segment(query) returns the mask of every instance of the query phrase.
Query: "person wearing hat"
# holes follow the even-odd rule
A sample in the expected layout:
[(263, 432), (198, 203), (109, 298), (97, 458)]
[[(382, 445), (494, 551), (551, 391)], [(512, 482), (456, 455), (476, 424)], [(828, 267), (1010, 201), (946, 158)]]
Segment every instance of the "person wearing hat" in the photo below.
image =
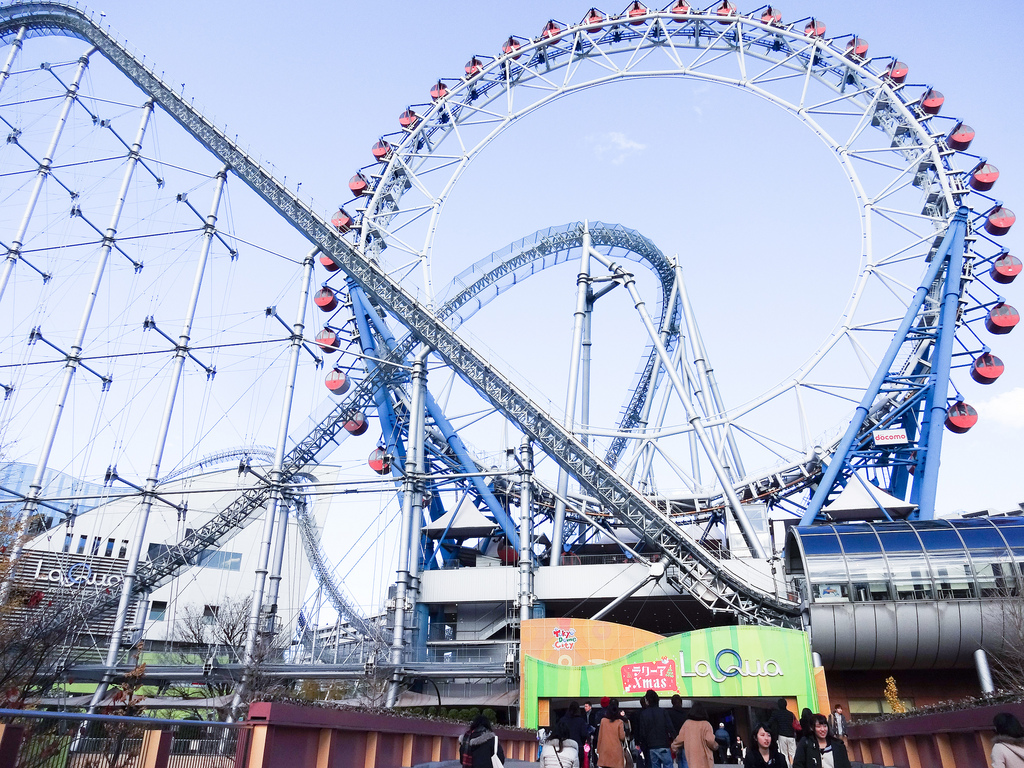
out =
[(717, 751), (716, 762), (725, 764), (727, 762), (728, 750), (731, 740), (728, 730), (726, 730), (724, 722), (720, 722), (714, 733), (715, 739), (718, 745)]

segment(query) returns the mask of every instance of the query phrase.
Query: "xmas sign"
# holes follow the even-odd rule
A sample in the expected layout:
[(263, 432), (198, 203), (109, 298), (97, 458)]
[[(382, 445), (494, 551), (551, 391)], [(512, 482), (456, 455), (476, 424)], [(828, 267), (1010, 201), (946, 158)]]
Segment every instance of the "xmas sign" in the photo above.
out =
[(674, 660), (664, 657), (660, 661), (625, 665), (621, 666), (621, 678), (624, 691), (628, 693), (642, 693), (648, 690), (661, 691), (678, 691), (678, 686), (676, 680), (676, 665)]

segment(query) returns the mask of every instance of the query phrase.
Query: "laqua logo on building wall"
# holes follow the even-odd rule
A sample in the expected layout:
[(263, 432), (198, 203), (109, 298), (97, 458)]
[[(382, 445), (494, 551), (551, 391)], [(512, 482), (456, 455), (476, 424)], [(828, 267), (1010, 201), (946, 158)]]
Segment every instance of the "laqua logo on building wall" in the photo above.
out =
[(37, 581), (45, 581), (57, 583), (70, 587), (79, 587), (88, 585), (103, 586), (109, 586), (120, 584), (123, 580), (123, 572), (118, 571), (104, 574), (95, 573), (87, 563), (83, 562), (74, 563), (65, 570), (61, 568), (54, 568), (44, 571), (43, 562), (39, 560), (33, 578)]
[(680, 673), (682, 677), (706, 677), (717, 683), (724, 683), (727, 679), (738, 676), (745, 677), (775, 677), (783, 674), (780, 664), (776, 660), (770, 659), (765, 660), (757, 659), (750, 661), (742, 659), (738, 651), (730, 648), (719, 650), (712, 661), (703, 658), (695, 661), (693, 665), (692, 671), (688, 671), (684, 652), (680, 650)]

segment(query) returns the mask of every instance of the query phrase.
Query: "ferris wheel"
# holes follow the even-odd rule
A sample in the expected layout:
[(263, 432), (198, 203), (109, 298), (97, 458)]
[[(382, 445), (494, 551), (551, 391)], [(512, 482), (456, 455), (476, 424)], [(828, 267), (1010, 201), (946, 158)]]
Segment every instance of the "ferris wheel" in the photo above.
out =
[[(373, 470), (396, 468), (414, 409), (408, 376), (416, 346), (423, 345), (435, 409), (427, 448), (435, 462), (469, 478), (516, 446), (508, 431), (524, 433), (551, 459), (553, 562), (574, 543), (559, 519), (567, 506), (613, 510), (618, 523), (663, 549), (679, 569), (678, 584), (755, 618), (789, 616), (795, 607), (715, 557), (684, 525), (695, 514), (714, 513), (734, 524), (738, 547), (758, 556), (764, 550), (746, 507), (758, 502), (816, 516), (852, 481), (909, 496), (928, 455), (919, 428), (903, 448), (877, 450), (871, 434), (920, 418), (923, 402), (961, 432), (977, 417), (966, 402), (948, 402), (945, 381), (929, 381), (936, 360), (967, 360), (975, 382), (993, 381), (1003, 366), (985, 342), (1015, 327), (1018, 315), (982, 277), (1006, 285), (1020, 272), (1020, 262), (1001, 246), (1014, 215), (991, 195), (999, 170), (969, 153), (973, 129), (942, 114), (943, 94), (912, 81), (906, 64), (873, 56), (862, 37), (831, 37), (820, 19), (784, 20), (775, 8), (744, 15), (728, 1), (699, 9), (681, 1), (659, 10), (634, 2), (615, 15), (591, 8), (578, 23), (550, 19), (534, 37), (509, 37), (488, 54), (471, 55), (461, 73), (425, 84), (423, 104), (401, 105), (394, 130), (382, 133), (349, 183), (351, 196), (328, 221), (121, 44), (70, 6), (48, 3), (39, 15), (7, 8), (1, 34), (11, 45), (2, 88), (22, 88), (5, 153), (21, 162), (18, 192), (5, 198), (10, 222), (2, 295), (35, 349), (55, 349), (64, 374), (56, 383), (20, 345), (7, 345), (10, 422), (26, 433), (51, 425), (33, 454), (36, 475), (45, 476), (54, 447), (111, 484), (128, 480), (157, 508), (165, 453), (188, 465), (215, 426), (246, 424), (236, 442), (275, 444), (279, 425), (267, 405), (283, 391), (323, 392), (322, 376), (297, 376), (297, 360), (321, 359), (347, 340), (358, 344), (364, 371), (341, 367), (323, 383), (341, 398), (275, 457), (277, 481), (238, 493), (207, 526), (182, 535), (182, 553), (221, 542), (271, 498), (270, 486), (314, 468), (340, 435), (363, 435), (370, 411), (383, 420)], [(462, 271), (437, 245), (447, 206), (472, 165), (511, 127), (561, 100), (597, 87), (682, 78), (751, 94), (797, 118), (834, 156), (847, 179), (860, 223), (848, 298), (789, 372), (737, 396), (714, 377), (713, 361), (727, 354), (704, 342), (711, 319), (689, 303), (715, 286), (694, 284), (680, 244), (652, 242), (631, 229), (583, 222), (542, 230)], [(504, 340), (489, 320), (469, 317), (488, 298), (499, 309), (534, 281), (538, 266), (579, 265), (553, 312), (583, 318), (621, 300), (612, 312), (631, 324), (629, 364), (637, 373), (602, 416), (582, 410), (584, 372), (556, 381), (504, 369)], [(55, 29), (86, 39), (135, 85), (104, 78), (102, 98), (82, 98), (97, 50), (30, 73), (13, 65), (29, 37)], [(264, 292), (255, 306), (252, 285), (225, 268), (208, 304), (198, 286), (201, 269), (179, 257), (186, 244), (225, 267), (247, 248), (257, 253)], [(233, 173), (296, 230), (270, 233), (262, 220), (225, 230)], [(159, 105), (196, 140), (181, 159), (157, 161), (142, 149)], [(119, 270), (125, 286), (109, 292), (104, 333), (94, 331), (92, 297), (105, 269)], [(188, 565), (188, 554), (140, 566), (136, 584), (156, 584)], [(89, 309), (61, 326), (67, 340), (53, 336), (43, 320), (84, 295)], [(130, 459), (122, 448), (131, 434), (164, 430), (171, 438)], [(59, 422), (83, 379), (96, 382), (70, 431)], [(519, 531), (502, 503), (484, 503), (513, 547)], [(581, 362), (586, 319), (558, 355)], [(171, 419), (182, 376), (195, 417)], [(652, 256), (649, 279), (622, 265), (639, 249)], [(244, 395), (235, 404), (206, 386), (214, 374)], [(99, 360), (116, 361), (133, 385), (126, 396)], [(99, 255), (54, 279), (76, 247)], [(141, 289), (131, 276), (155, 262), (163, 269)], [(276, 306), (299, 298), (298, 319), (282, 320)], [(86, 162), (56, 154), (69, 144), (92, 152)], [(38, 195), (52, 190), (73, 202), (46, 206)], [(326, 269), (319, 292), (312, 289), (314, 261)], [(164, 410), (153, 406), (153, 381), (172, 384), (158, 395)], [(315, 328), (302, 313), (315, 307), (325, 321)], [(850, 412), (867, 400), (861, 420), (848, 429)], [(31, 95), (41, 80), (53, 93), (40, 101)], [(200, 349), (197, 319), (201, 319), (210, 357)], [(819, 480), (830, 467), (836, 474), (827, 487)], [(41, 479), (30, 492), (42, 504)], [(346, 392), (348, 376), (363, 380)]]
[[(962, 299), (943, 356), (968, 357), (974, 381), (992, 382), (1003, 366), (988, 346), (1015, 323), (1016, 313), (996, 290), (1018, 267), (1000, 240), (1013, 224), (1014, 214), (992, 195), (999, 169), (968, 151), (975, 132), (965, 122), (941, 114), (945, 98), (937, 89), (913, 82), (908, 65), (889, 57), (872, 57), (867, 40), (853, 35), (828, 36), (825, 24), (814, 17), (786, 23), (773, 6), (745, 16), (731, 2), (700, 8), (678, 2), (658, 11), (635, 1), (616, 15), (593, 8), (577, 23), (550, 19), (535, 37), (509, 37), (492, 55), (472, 55), (458, 76), (439, 79), (424, 91), (428, 98), (401, 111), (395, 131), (382, 135), (370, 149), (371, 163), (357, 171), (348, 184), (354, 198), (340, 208), (332, 221), (341, 233), (426, 304), (435, 303), (438, 254), (434, 245), (446, 204), (476, 158), (488, 151), (503, 133), (545, 106), (595, 87), (650, 78), (684, 78), (750, 93), (793, 115), (833, 153), (847, 178), (859, 219), (860, 241), (850, 252), (859, 257), (846, 303), (834, 318), (820, 322), (820, 338), (794, 369), (741, 402), (714, 401), (715, 381), (699, 370), (706, 363), (698, 329), (691, 324), (683, 371), (687, 384), (674, 383), (678, 402), (667, 405), (657, 428), (636, 431), (636, 406), (619, 425), (579, 426), (575, 412), (566, 419), (581, 434), (608, 441), (609, 460), (630, 445), (630, 472), (647, 449), (659, 457), (644, 464), (643, 488), (688, 500), (691, 507), (717, 503), (739, 510), (740, 502), (764, 501), (802, 511), (823, 466), (847, 464), (834, 493), (859, 475), (863, 484), (920, 500), (908, 477), (922, 477), (927, 450), (919, 444), (924, 425), (906, 417), (911, 401), (932, 384), (905, 385), (932, 365), (939, 334), (937, 294), (946, 267), (928, 272), (959, 210), (963, 275), (954, 291)], [(871, 432), (894, 426), (911, 430), (910, 447), (894, 460), (892, 451), (873, 451)], [(977, 415), (961, 398), (948, 402), (944, 390), (936, 396), (950, 429), (963, 432)], [(867, 393), (871, 420), (862, 419), (843, 452), (860, 452), (861, 458), (833, 457), (852, 409)], [(830, 500), (834, 479), (816, 503), (812, 519)], [(920, 510), (931, 516), (935, 499), (926, 492)], [(740, 456), (753, 454), (761, 464), (747, 471)], [(699, 445), (692, 437), (706, 429), (715, 437)], [(884, 364), (886, 385), (871, 382)], [(915, 305), (914, 296), (922, 287), (930, 298)], [(669, 376), (657, 376), (662, 388), (670, 388)], [(937, 456), (940, 435), (932, 434), (933, 448)]]

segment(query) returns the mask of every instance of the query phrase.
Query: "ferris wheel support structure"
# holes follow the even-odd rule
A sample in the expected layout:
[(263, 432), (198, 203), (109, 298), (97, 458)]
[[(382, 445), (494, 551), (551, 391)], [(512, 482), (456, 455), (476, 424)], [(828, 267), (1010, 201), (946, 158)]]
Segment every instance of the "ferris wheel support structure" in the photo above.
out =
[(964, 262), (965, 235), (968, 224), (968, 211), (962, 208), (954, 217), (906, 313), (828, 466), (801, 520), (801, 525), (811, 525), (820, 515), (831, 493), (844, 472), (853, 472), (855, 460), (864, 443), (879, 424), (867, 422), (873, 406), (886, 384), (906, 387), (908, 377), (893, 373), (892, 367), (900, 351), (913, 334), (923, 332), (922, 313), (929, 294), (945, 274), (939, 318), (934, 332), (937, 339), (931, 364), (926, 375), (908, 383), (919, 388), (904, 404), (923, 406), (924, 418), (920, 439), (916, 442), (915, 477), (921, 477), (915, 484), (920, 519), (932, 519), (934, 515), (943, 422), (947, 413), (946, 394), (949, 384), (950, 365)]

